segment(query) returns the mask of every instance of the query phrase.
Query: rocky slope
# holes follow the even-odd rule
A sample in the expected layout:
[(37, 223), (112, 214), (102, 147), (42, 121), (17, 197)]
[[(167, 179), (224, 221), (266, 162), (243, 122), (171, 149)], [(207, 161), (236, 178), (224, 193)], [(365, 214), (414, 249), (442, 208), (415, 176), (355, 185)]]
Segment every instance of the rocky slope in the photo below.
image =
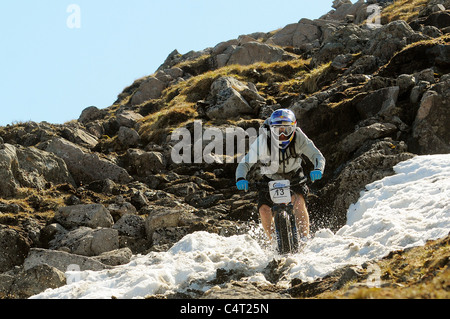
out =
[[(303, 19), (274, 32), (244, 35), (198, 52), (178, 53), (175, 49), (154, 74), (137, 80), (119, 94), (116, 103), (105, 109), (87, 107), (78, 119), (61, 125), (29, 122), (0, 127), (0, 298), (26, 298), (49, 287), (57, 287), (66, 284), (64, 273), (70, 265), (79, 265), (83, 269), (103, 269), (128, 262), (132, 254), (165, 250), (185, 235), (200, 230), (217, 233), (225, 236), (242, 233), (258, 220), (255, 207), (256, 192), (237, 194), (234, 184), (235, 157), (229, 162), (175, 164), (170, 154), (178, 141), (171, 140), (171, 133), (177, 128), (186, 128), (195, 136), (196, 121), (201, 121), (203, 129), (214, 126), (220, 133), (234, 127), (258, 129), (265, 118), (278, 108), (290, 108), (296, 113), (301, 128), (324, 153), (328, 163), (324, 179), (310, 186), (314, 195), (309, 198), (313, 231), (322, 228), (336, 230), (345, 224), (347, 207), (357, 200), (365, 185), (393, 173), (394, 165), (417, 154), (449, 153), (450, 41), (450, 2), (445, 0), (411, 1), (394, 2), (334, 1), (333, 10), (316, 20)], [(314, 284), (293, 283), (290, 291), (277, 291), (276, 287), (244, 286), (231, 274), (218, 274), (218, 282), (227, 287), (257, 296), (269, 293), (271, 297), (312, 297), (333, 290), (338, 280), (345, 289), (342, 277), (358, 280), (364, 271), (347, 268)], [(445, 251), (418, 268), (436, 267), (426, 273), (427, 282), (441, 282), (435, 288), (448, 293), (448, 239), (428, 247), (441, 247)], [(366, 9), (373, 2), (381, 7), (381, 25), (366, 24), (371, 12)], [(352, 285), (352, 290), (339, 296), (370, 296), (365, 292), (354, 292), (360, 286)], [(385, 296), (396, 297), (398, 284), (391, 284)], [(400, 253), (386, 258), (394, 262), (397, 255), (405, 258), (409, 253)], [(395, 277), (392, 270), (386, 270), (385, 278)], [(284, 265), (269, 265), (274, 273)], [(312, 167), (305, 163), (306, 172)]]

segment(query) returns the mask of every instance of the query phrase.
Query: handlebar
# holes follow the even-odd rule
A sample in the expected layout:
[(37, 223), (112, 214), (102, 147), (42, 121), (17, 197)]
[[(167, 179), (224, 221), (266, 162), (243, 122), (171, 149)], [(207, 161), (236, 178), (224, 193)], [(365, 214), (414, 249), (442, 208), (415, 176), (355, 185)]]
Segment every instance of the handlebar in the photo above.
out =
[[(258, 190), (262, 187), (268, 187), (268, 182), (270, 181), (256, 181), (252, 183), (249, 182), (249, 190), (247, 191), (254, 190)], [(291, 188), (293, 186), (300, 185), (306, 183), (308, 179), (306, 178), (308, 177), (304, 176), (301, 178), (295, 178), (292, 180), (290, 180), (290, 184)]]

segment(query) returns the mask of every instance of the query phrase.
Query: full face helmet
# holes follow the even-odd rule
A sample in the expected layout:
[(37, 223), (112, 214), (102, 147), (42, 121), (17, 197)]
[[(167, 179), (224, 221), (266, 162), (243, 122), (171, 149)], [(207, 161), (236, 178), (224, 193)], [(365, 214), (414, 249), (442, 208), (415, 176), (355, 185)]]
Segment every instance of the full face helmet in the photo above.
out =
[(285, 109), (279, 109), (272, 113), (269, 122), (271, 133), (279, 142), (280, 149), (286, 149), (292, 141), (294, 137), (297, 122), (295, 115), (291, 110)]

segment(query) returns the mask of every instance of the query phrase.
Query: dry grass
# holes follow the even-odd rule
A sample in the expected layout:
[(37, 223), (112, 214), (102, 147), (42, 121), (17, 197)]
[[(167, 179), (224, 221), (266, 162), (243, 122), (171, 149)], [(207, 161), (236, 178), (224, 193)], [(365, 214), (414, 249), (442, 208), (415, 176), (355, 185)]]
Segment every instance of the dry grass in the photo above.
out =
[(168, 134), (178, 127), (180, 127), (194, 119), (198, 115), (195, 109), (195, 103), (182, 103), (168, 108), (166, 108), (156, 113), (150, 115), (141, 120), (143, 124), (140, 129), (139, 133), (143, 139), (149, 142), (155, 142), (164, 143), (166, 134)]
[(376, 299), (446, 299), (450, 298), (450, 271), (449, 267), (450, 251), (450, 236), (439, 240), (428, 242), (425, 246), (412, 248), (407, 250), (394, 252), (378, 262), (377, 264), (381, 271), (381, 287), (377, 288), (369, 288), (364, 285), (364, 279), (360, 279), (359, 283), (351, 282), (338, 291), (328, 291), (316, 297), (321, 298)]
[(324, 78), (326, 78), (331, 68), (331, 61), (329, 62), (321, 65), (313, 70), (307, 74), (302, 82), (301, 87), (305, 92), (306, 93), (312, 93), (316, 92), (321, 88), (321, 84), (320, 84)]
[(403, 48), (399, 53), (403, 52), (415, 47), (422, 46), (427, 46), (444, 45), (448, 45), (450, 42), (450, 34), (445, 34), (439, 37), (426, 40), (423, 40), (412, 43)]
[[(164, 90), (160, 99), (154, 102), (160, 105), (160, 110), (146, 116), (142, 121), (142, 125), (139, 133), (143, 139), (150, 142), (163, 141), (166, 135), (176, 128), (182, 126), (196, 118), (198, 114), (196, 110), (196, 102), (207, 99), (212, 83), (217, 79), (224, 76), (232, 76), (243, 82), (251, 82), (264, 85), (275, 80), (282, 81), (290, 81), (291, 78), (304, 73), (309, 61), (299, 59), (297, 60), (269, 63), (265, 63), (261, 62), (246, 66), (238, 65), (232, 65), (204, 72), (171, 86)], [(189, 68), (202, 63), (207, 60), (205, 57), (200, 57), (194, 61), (182, 63), (176, 66), (182, 68)]]
[(381, 16), (381, 23), (384, 24), (397, 20), (403, 20), (407, 22), (411, 21), (417, 17), (421, 9), (423, 9), (430, 0), (396, 0), (390, 5), (383, 9)]

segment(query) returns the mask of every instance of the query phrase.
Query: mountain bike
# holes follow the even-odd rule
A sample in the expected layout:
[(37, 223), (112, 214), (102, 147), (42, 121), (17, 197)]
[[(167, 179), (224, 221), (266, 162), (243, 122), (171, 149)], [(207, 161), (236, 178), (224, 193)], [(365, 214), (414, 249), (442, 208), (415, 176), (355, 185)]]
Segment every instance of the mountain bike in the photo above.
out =
[[(274, 221), (278, 252), (281, 254), (288, 254), (297, 252), (299, 248), (299, 236), (295, 216), (293, 212), (293, 205), (291, 201), (292, 195), (290, 187), (291, 187), (290, 180), (269, 181), (269, 193), (273, 204), (272, 209), (272, 213)], [(298, 182), (298, 184), (305, 182), (306, 178), (302, 181)]]

